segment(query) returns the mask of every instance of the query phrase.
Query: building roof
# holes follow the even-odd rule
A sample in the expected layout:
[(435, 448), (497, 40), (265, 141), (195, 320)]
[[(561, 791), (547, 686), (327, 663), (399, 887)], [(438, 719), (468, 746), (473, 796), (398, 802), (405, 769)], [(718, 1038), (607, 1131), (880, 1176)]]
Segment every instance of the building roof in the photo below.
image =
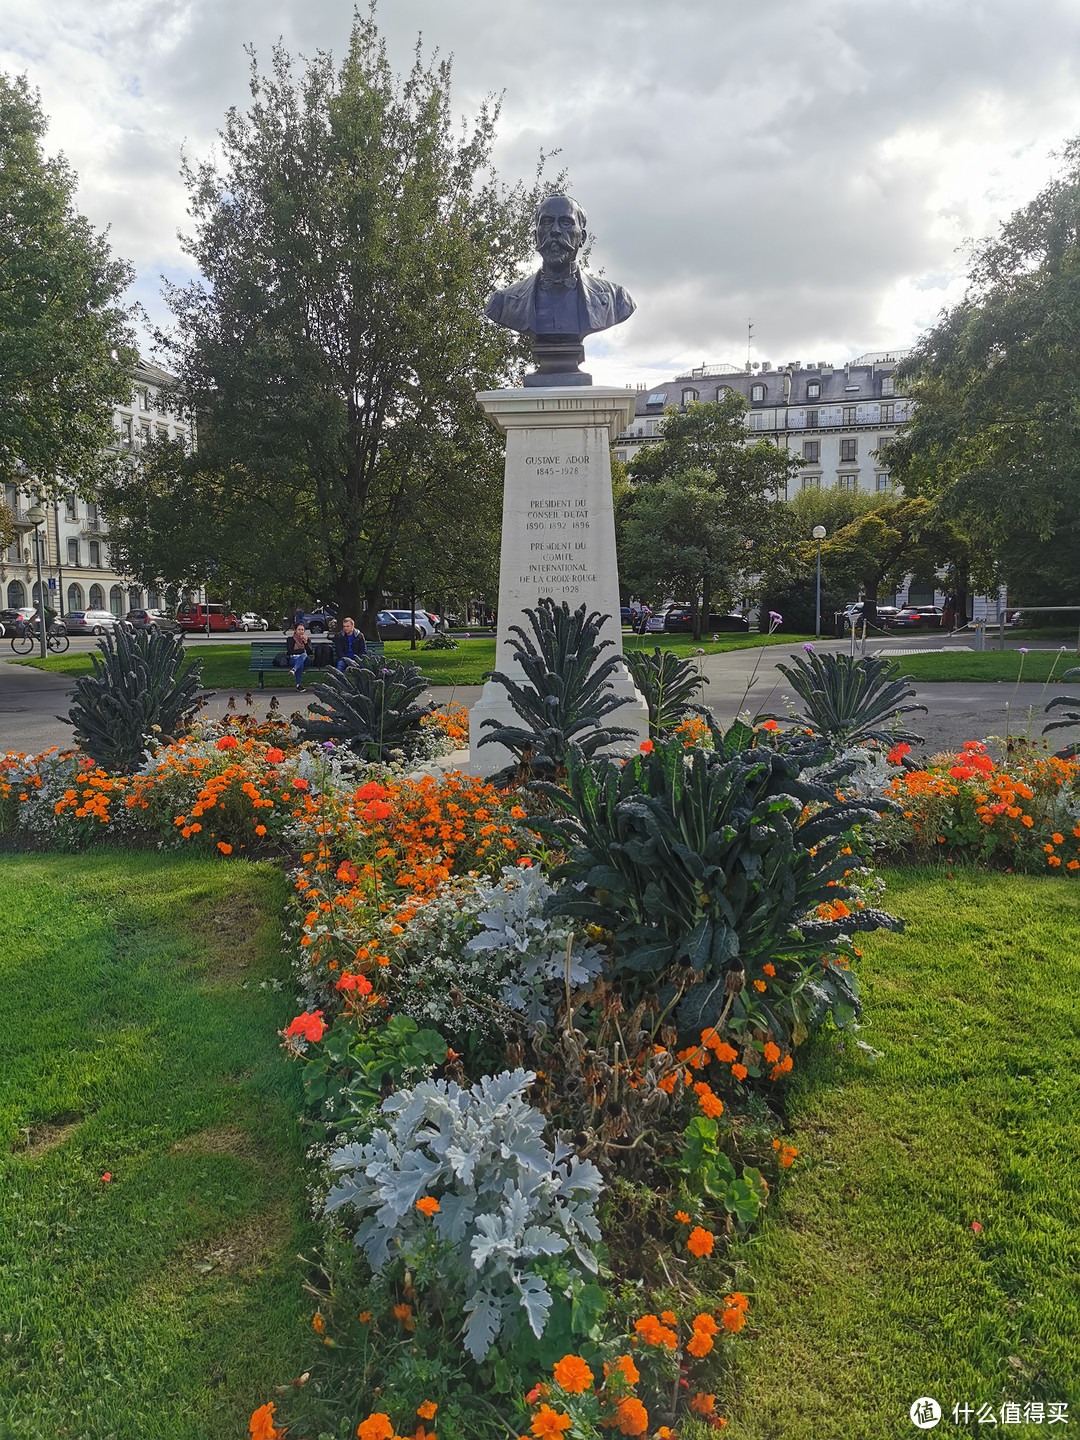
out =
[[(695, 390), (699, 401), (713, 402), (726, 391), (735, 391), (750, 399), (752, 385), (764, 386), (764, 399), (752, 402), (753, 408), (783, 405), (821, 405), (851, 403), (881, 397), (881, 378), (893, 374), (905, 351), (880, 352), (880, 357), (864, 357), (843, 366), (797, 364), (780, 368), (735, 371), (718, 366), (703, 366), (665, 382), (655, 383), (638, 393), (635, 409), (637, 416), (659, 416), (667, 406), (682, 404), (683, 392)], [(807, 388), (812, 384), (819, 386), (818, 393), (812, 399)], [(785, 394), (785, 384), (789, 379), (791, 389)]]

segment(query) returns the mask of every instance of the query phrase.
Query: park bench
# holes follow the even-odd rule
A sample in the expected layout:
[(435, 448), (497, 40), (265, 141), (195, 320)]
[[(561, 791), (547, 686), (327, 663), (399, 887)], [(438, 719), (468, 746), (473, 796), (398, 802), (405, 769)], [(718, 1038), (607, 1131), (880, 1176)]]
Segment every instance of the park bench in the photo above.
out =
[[(251, 652), (248, 670), (258, 673), (260, 690), (264, 688), (264, 673), (275, 671), (283, 675), (290, 675), (289, 671), (275, 665), (275, 657), (285, 654), (285, 641), (275, 640), (251, 641)], [(368, 654), (384, 655), (384, 642), (367, 640), (366, 649)], [(313, 645), (313, 650), (317, 655), (320, 648), (330, 651), (330, 646), (320, 641)], [(332, 663), (326, 659), (327, 664)]]

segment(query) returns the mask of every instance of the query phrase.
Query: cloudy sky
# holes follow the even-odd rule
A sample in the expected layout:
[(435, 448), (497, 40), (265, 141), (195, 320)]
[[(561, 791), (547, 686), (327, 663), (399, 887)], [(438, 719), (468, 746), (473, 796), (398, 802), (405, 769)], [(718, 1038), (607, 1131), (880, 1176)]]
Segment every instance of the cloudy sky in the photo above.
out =
[[(531, 175), (538, 150), (559, 148), (595, 237), (592, 263), (632, 291), (639, 311), (625, 326), (588, 343), (597, 382), (646, 382), (701, 363), (747, 360), (747, 322), (753, 320), (752, 360), (842, 361), (865, 351), (905, 346), (963, 291), (963, 242), (988, 233), (1053, 173), (1052, 151), (1080, 130), (1080, 0), (895, 0), (891, 3), (724, 0), (382, 0), (378, 18), (396, 66), (407, 67), (418, 31), (426, 49), (454, 55), (456, 108), (470, 114), (485, 92), (505, 93), (497, 163), (507, 180)], [(5, 0), (0, 10), (0, 70), (27, 72), (51, 118), (49, 145), (65, 152), (81, 178), (80, 206), (137, 268), (136, 298), (161, 319), (160, 276), (187, 277), (176, 234), (187, 218), (177, 162), (183, 144), (194, 158), (207, 154), (227, 106), (247, 103), (247, 42), (265, 59), (275, 39), (301, 54), (343, 51), (352, 15), (350, 0)]]

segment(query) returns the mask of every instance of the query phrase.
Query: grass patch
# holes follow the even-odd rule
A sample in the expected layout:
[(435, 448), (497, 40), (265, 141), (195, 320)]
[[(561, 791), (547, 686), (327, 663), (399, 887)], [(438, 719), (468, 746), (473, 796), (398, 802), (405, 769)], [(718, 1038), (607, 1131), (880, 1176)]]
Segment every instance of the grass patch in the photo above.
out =
[[(289, 1378), (310, 1323), (310, 1306), (303, 1303), (296, 1252), (314, 1242), (303, 1188), (300, 1071), (284, 1062), (275, 1033), (291, 1015), (291, 996), (276, 937), (286, 881), (270, 866), (127, 853), (0, 857), (0, 1032), (4, 1037), (0, 1102), (0, 1436), (29, 1440), (203, 1440), (246, 1435), (249, 1414)], [(242, 937), (226, 922), (237, 913), (245, 917)], [(287, 981), (283, 993), (259, 985), (275, 977)]]
[[(483, 636), (460, 641), (458, 651), (410, 651), (408, 640), (386, 642), (385, 653), (398, 659), (414, 661), (433, 686), (468, 686), (481, 684), (485, 673), (495, 666), (495, 637)], [(203, 683), (209, 688), (242, 692), (258, 686), (258, 676), (249, 670), (250, 648), (248, 644), (222, 643), (192, 648), (189, 653), (202, 663)], [(749, 634), (726, 637), (715, 643), (708, 639), (700, 648), (709, 654), (800, 642), (805, 636)], [(45, 658), (33, 657), (11, 662), (50, 672), (76, 676), (92, 672), (90, 652)], [(625, 631), (623, 648), (653, 650), (657, 645), (683, 656), (691, 655), (698, 648), (691, 637), (681, 635), (640, 637)], [(265, 688), (292, 688), (291, 671), (273, 670), (264, 673)], [(305, 689), (314, 682), (320, 671), (305, 676)]]
[(945, 681), (999, 681), (1015, 683), (1019, 678), (1025, 681), (1057, 683), (1063, 673), (1080, 665), (1080, 660), (1075, 653), (1062, 653), (1058, 650), (1032, 650), (1022, 657), (1016, 649), (978, 653), (937, 653), (897, 657), (903, 675), (920, 682)]
[[(982, 1425), (954, 1426), (954, 1403), (1000, 1407), (1005, 1401), (1068, 1401), (1073, 1418), (1080, 1399), (1080, 1127), (1075, 1101), (1080, 1028), (1080, 889), (1061, 880), (983, 873), (954, 867), (954, 880), (933, 868), (888, 871), (888, 907), (909, 920), (906, 935), (868, 937), (861, 969), (868, 1024), (862, 1037), (884, 1053), (877, 1064), (823, 1036), (797, 1058), (790, 1104), (792, 1138), (802, 1156), (771, 1217), (743, 1252), (758, 1288), (752, 1317), (760, 1335), (746, 1346), (725, 1402), (731, 1440), (777, 1440), (780, 1436), (886, 1439), (913, 1435), (908, 1408), (921, 1395), (941, 1402), (947, 1433), (983, 1433)], [(1032, 1423), (1005, 1432), (1025, 1436), (1045, 1433)]]

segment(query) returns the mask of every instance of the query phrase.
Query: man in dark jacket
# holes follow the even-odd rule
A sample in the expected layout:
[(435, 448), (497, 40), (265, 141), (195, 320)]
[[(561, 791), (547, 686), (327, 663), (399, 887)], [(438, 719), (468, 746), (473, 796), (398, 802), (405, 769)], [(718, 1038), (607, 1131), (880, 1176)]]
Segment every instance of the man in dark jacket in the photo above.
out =
[(356, 629), (354, 620), (347, 616), (343, 621), (341, 630), (333, 636), (333, 655), (337, 670), (343, 672), (348, 662), (366, 653), (366, 642), (364, 636)]

